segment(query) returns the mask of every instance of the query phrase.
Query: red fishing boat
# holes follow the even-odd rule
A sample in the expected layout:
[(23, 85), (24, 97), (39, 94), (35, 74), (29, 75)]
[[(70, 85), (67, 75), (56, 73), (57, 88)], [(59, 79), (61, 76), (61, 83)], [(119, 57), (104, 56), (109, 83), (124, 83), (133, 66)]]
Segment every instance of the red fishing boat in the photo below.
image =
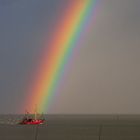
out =
[(19, 124), (24, 125), (33, 125), (44, 124), (45, 123), (45, 119), (43, 119), (43, 115), (36, 114), (38, 113), (36, 111), (34, 115), (29, 114), (31, 113), (26, 112), (25, 116), (23, 118), (19, 123)]

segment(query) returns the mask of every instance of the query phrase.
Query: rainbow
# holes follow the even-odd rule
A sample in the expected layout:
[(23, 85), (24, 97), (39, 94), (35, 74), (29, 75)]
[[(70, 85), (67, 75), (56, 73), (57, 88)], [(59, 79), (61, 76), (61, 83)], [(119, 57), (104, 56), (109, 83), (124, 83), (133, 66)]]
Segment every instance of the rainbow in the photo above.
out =
[(52, 37), (49, 41), (49, 44), (45, 43), (44, 46), (45, 46), (42, 52), (42, 57), (40, 61), (34, 81), (30, 86), (27, 92), (28, 95), (26, 103), (24, 103), (24, 109), (25, 107), (31, 112), (32, 112), (36, 104), (38, 107), (39, 112), (41, 112), (47, 111), (47, 110), (52, 97), (55, 95), (57, 86), (60, 80), (65, 69), (65, 67), (73, 52), (76, 46), (77, 42), (80, 42), (81, 34), (85, 34), (82, 32), (87, 28), (87, 24), (91, 18), (88, 17), (93, 16), (93, 10), (95, 9), (96, 1), (97, 0), (73, 0), (72, 3), (67, 9), (62, 16), (62, 18), (58, 24), (56, 29)]

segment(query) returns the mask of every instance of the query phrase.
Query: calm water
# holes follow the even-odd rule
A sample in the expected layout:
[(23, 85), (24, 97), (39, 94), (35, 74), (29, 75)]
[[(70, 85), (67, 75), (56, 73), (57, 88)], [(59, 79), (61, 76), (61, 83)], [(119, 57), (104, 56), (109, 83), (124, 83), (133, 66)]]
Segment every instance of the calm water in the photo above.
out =
[(49, 115), (45, 116), (46, 120), (47, 120), (47, 124), (36, 126), (28, 125), (30, 126), (24, 125), (19, 125), (15, 124), (24, 116), (20, 115), (0, 115), (0, 140), (53, 140), (140, 140), (140, 115)]

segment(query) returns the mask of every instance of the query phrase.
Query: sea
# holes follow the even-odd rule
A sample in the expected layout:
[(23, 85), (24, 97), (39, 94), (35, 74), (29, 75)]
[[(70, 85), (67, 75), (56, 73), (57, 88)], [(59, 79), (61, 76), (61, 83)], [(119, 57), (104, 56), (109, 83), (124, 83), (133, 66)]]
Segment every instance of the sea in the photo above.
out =
[(23, 119), (23, 115), (13, 115), (9, 114), (11, 115), (0, 115), (0, 140), (140, 140), (140, 115), (132, 115), (128, 114), (124, 115), (101, 114), (99, 115), (95, 114), (89, 115), (81, 115), (83, 114), (77, 115), (65, 115), (59, 114), (44, 115), (45, 121), (45, 123), (41, 125), (19, 125), (18, 122)]

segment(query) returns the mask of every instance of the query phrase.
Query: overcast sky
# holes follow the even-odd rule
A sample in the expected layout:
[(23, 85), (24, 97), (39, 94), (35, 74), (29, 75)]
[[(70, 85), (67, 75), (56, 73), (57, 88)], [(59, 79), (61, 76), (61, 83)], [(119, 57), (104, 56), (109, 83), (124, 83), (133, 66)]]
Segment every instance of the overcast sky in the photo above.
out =
[[(58, 92), (52, 99), (49, 110), (49, 113), (61, 113), (65, 114), (70, 113), (94, 114), (121, 113), (125, 114), (136, 113), (140, 113), (140, 61), (140, 0), (99, 0), (97, 13), (96, 14), (96, 19), (92, 25), (91, 29), (85, 37), (82, 45), (74, 55), (69, 66), (66, 68), (65, 75), (61, 80)], [(28, 93), (26, 93), (30, 78), (38, 63), (40, 54), (43, 47), (44, 33), (45, 35), (45, 40), (48, 40), (54, 30), (53, 29), (59, 22), (61, 15), (66, 9), (71, 0), (0, 0), (0, 113), (18, 113), (19, 107)]]

